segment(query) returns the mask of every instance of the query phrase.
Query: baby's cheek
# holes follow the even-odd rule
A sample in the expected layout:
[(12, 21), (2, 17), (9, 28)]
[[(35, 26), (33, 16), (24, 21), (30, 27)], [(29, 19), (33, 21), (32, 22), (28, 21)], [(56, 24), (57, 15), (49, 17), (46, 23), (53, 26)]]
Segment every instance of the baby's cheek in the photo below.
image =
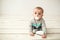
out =
[(42, 18), (42, 16), (37, 16), (40, 18)]
[(37, 17), (37, 15), (34, 15), (34, 17)]

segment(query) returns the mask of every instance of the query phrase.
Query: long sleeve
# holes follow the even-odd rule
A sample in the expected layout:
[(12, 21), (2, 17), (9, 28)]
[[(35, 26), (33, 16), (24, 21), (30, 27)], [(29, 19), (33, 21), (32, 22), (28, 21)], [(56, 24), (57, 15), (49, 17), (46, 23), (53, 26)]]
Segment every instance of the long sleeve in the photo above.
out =
[(44, 19), (42, 21), (42, 29), (45, 34), (46, 34), (46, 25)]
[(32, 23), (32, 22), (31, 20), (29, 24), (30, 32), (33, 32)]

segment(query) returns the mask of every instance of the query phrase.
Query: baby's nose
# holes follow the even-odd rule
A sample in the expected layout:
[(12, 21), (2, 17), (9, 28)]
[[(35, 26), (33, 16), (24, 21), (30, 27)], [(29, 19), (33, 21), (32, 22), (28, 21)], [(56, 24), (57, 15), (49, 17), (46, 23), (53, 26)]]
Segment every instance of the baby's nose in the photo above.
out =
[(39, 15), (38, 13), (37, 16)]

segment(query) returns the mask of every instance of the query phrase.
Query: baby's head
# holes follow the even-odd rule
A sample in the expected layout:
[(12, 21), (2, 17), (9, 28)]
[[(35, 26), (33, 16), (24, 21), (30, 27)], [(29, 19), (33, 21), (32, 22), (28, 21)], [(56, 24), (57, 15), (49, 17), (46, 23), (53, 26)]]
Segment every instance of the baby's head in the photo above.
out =
[(39, 7), (37, 7), (32, 11), (34, 12), (33, 15), (35, 20), (38, 20), (42, 18), (43, 14), (43, 8)]

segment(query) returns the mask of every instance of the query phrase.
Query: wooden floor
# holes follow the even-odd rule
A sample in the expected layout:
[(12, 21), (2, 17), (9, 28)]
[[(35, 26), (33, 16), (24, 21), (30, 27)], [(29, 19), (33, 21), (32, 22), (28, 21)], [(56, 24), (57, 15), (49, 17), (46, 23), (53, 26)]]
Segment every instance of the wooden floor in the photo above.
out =
[(20, 33), (0, 33), (0, 40), (60, 40), (60, 34), (47, 34), (47, 38), (43, 39), (40, 37), (42, 36), (36, 35), (32, 37), (28, 34)]

